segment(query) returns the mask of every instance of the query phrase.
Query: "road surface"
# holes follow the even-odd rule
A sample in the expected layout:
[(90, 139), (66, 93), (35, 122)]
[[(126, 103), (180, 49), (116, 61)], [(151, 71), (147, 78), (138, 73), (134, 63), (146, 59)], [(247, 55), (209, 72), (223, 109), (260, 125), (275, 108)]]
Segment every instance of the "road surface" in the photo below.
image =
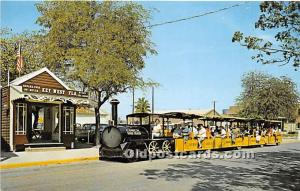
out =
[(256, 158), (248, 159), (226, 159), (188, 158), (180, 159), (176, 158), (170, 159), (161, 159), (131, 163), (127, 163), (106, 161), (98, 161), (42, 167), (35, 167), (4, 170), (1, 171), (1, 190), (16, 191), (31, 191), (35, 190), (52, 191), (71, 190), (73, 191), (82, 190), (86, 191), (91, 190), (104, 191), (123, 190), (147, 190), (151, 191), (162, 190), (170, 190), (174, 191), (189, 190), (300, 190), (300, 143), (291, 143), (278, 146), (270, 146), (262, 148), (244, 149), (241, 152), (254, 152)]

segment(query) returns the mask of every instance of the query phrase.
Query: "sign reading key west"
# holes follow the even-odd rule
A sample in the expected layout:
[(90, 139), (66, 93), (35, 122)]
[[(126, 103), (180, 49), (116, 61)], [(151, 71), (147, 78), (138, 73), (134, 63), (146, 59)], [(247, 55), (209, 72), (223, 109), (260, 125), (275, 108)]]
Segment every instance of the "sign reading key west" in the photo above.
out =
[(35, 93), (44, 94), (59, 95), (71, 97), (75, 97), (88, 98), (88, 93), (80, 91), (68, 90), (62, 89), (58, 89), (47, 87), (42, 87), (38, 85), (31, 85), (23, 84), (22, 87), (22, 91), (26, 92)]

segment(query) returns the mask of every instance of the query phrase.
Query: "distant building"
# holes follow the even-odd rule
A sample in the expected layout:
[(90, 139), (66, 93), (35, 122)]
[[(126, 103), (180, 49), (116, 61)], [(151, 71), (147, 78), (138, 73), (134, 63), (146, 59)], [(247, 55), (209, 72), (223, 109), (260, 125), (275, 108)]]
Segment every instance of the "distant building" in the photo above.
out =
[[(81, 108), (77, 108), (76, 113), (76, 122), (82, 125), (88, 123), (94, 123), (96, 122), (95, 117), (94, 109), (93, 108), (79, 107)], [(101, 109), (100, 112), (100, 123), (108, 124), (108, 122), (110, 119), (110, 114), (105, 111)]]
[(228, 109), (224, 109), (223, 112), (223, 114), (231, 116), (238, 116), (239, 110), (240, 110), (239, 106), (230, 106)]
[(298, 128), (299, 131), (300, 129), (300, 103), (299, 103), (296, 109), (295, 114), (296, 118), (295, 116), (295, 120), (291, 121), (289, 121), (284, 118), (285, 119), (284, 122), (285, 122), (284, 125), (284, 129), (288, 132), (296, 132)]
[(297, 128), (300, 129), (300, 103), (299, 102), (297, 109), (296, 113), (297, 111), (297, 116), (295, 122), (297, 124)]

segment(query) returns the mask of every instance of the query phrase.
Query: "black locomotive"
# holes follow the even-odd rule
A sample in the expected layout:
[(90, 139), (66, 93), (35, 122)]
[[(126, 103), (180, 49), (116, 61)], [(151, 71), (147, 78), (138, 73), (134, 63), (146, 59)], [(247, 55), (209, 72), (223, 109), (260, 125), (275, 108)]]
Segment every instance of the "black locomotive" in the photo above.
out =
[[(102, 133), (100, 141), (101, 145), (99, 151), (100, 158), (139, 158), (139, 152), (144, 152), (144, 156), (152, 153), (167, 152), (171, 152), (174, 148), (174, 140), (172, 136), (168, 137), (164, 135), (153, 137), (152, 130), (154, 123), (155, 117), (157, 121), (161, 116), (160, 114), (137, 113), (133, 114), (127, 115), (127, 125), (112, 125), (105, 128)], [(117, 124), (117, 106), (119, 102), (116, 100), (111, 100), (112, 108), (112, 118), (115, 124)]]
[(134, 150), (138, 149), (140, 150), (145, 149), (144, 140), (146, 140), (149, 138), (149, 134), (147, 130), (144, 128), (137, 127), (119, 126), (110, 126), (106, 128), (105, 128), (101, 135), (101, 146), (99, 150), (99, 153), (101, 157), (106, 158), (127, 158), (126, 156), (130, 153), (126, 153), (126, 152), (130, 152), (129, 149), (134, 151)]

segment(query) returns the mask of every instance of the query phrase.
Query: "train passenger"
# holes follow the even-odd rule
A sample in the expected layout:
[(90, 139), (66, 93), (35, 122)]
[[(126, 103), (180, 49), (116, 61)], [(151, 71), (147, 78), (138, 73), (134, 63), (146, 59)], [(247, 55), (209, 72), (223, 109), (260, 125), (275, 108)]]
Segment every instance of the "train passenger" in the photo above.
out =
[(212, 136), (211, 133), (210, 128), (206, 126), (205, 125), (206, 133), (206, 138), (210, 138)]
[(235, 139), (238, 137), (239, 133), (240, 133), (238, 128), (235, 126), (233, 126), (232, 134), (231, 139), (232, 137), (232, 142), (235, 143)]
[(261, 132), (258, 128), (255, 133), (256, 138), (256, 142), (259, 143), (261, 138)]
[(212, 137), (216, 136), (217, 133), (215, 131), (216, 127), (214, 126), (210, 126), (211, 135)]
[(222, 126), (216, 126), (216, 130), (219, 136), (221, 136), (222, 128)]
[(249, 131), (249, 135), (253, 135), (254, 133), (253, 128), (251, 128), (247, 131)]
[(198, 132), (197, 127), (193, 126), (192, 133), (193, 131), (194, 137), (194, 138), (197, 137)]
[(181, 126), (176, 126), (176, 127), (173, 133), (173, 138), (178, 138), (182, 137), (182, 130), (183, 130)]
[(221, 138), (225, 138), (226, 136), (226, 131), (224, 127), (222, 125), (221, 128)]
[(185, 126), (183, 129), (182, 133), (184, 134), (182, 135), (188, 135), (190, 131), (190, 130), (189, 126)]
[(218, 136), (220, 133), (219, 127), (217, 126), (215, 126), (214, 131), (214, 137)]
[(193, 125), (192, 124), (188, 124), (188, 127), (187, 125), (189, 132), (193, 132)]
[(278, 128), (276, 128), (276, 133), (282, 134), (281, 133), (281, 128), (276, 127)]
[(202, 147), (202, 143), (203, 141), (206, 137), (206, 130), (202, 124), (200, 124), (199, 128), (200, 128), (198, 132), (198, 136), (197, 134), (199, 147), (200, 149)]
[(226, 136), (231, 137), (232, 131), (231, 132), (231, 127), (229, 126), (228, 125), (227, 130)]
[(263, 130), (262, 128), (261, 136), (266, 136), (267, 132), (268, 131), (264, 128)]
[(161, 125), (159, 120), (158, 119), (155, 121), (155, 125), (152, 130), (152, 138), (160, 137), (162, 134), (162, 125)]
[(273, 131), (271, 127), (269, 127), (267, 131), (267, 135), (270, 136), (274, 135), (273, 134)]
[(276, 143), (278, 140), (278, 136), (276, 135), (281, 134), (279, 132), (279, 128), (277, 126), (276, 129), (274, 129), (273, 133), (274, 131), (273, 135), (275, 136)]
[(187, 141), (189, 137), (190, 130), (189, 126), (185, 126), (182, 130), (182, 135), (185, 141)]
[(246, 128), (243, 133), (244, 136), (249, 136), (249, 130), (250, 129)]
[(276, 129), (275, 138), (277, 142), (278, 140), (278, 135), (281, 135), (281, 129), (277, 127)]

